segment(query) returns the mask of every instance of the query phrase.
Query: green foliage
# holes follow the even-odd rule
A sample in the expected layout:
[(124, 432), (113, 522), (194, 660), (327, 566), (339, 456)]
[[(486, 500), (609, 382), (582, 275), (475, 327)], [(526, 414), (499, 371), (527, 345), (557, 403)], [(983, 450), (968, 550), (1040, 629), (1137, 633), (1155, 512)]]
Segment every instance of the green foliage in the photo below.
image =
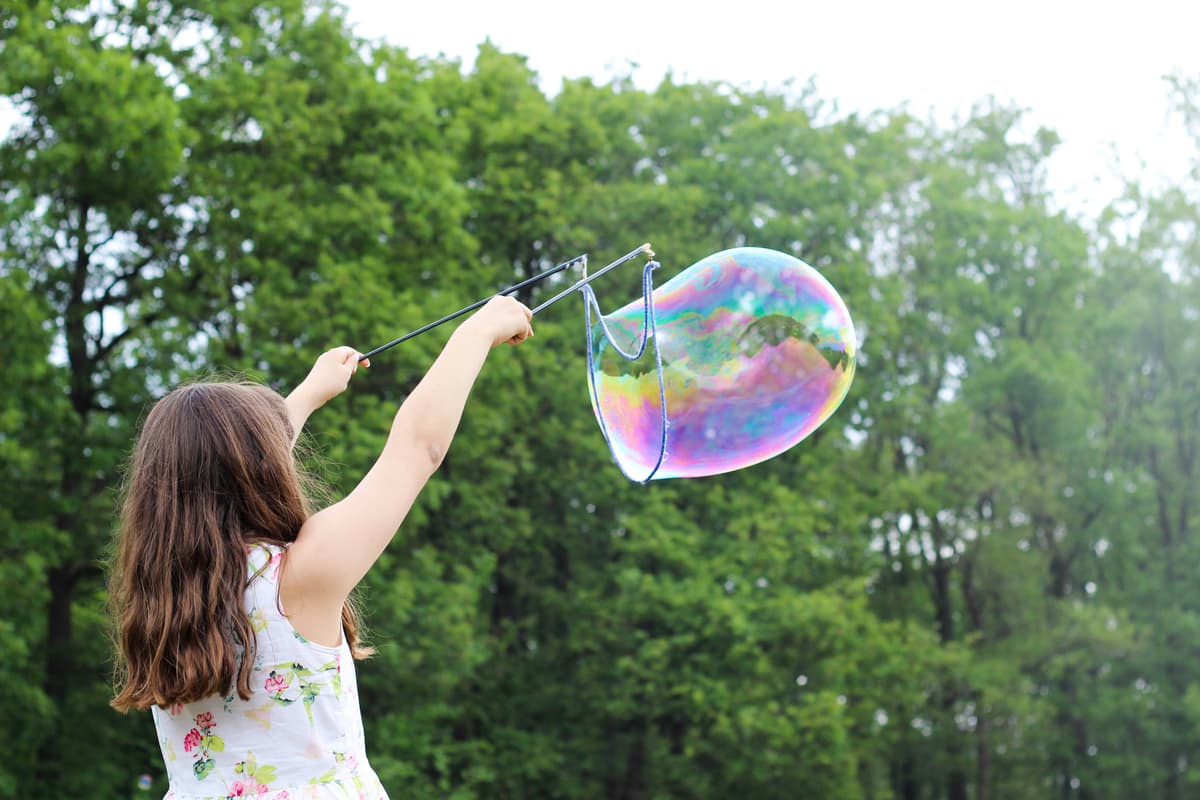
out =
[[(103, 570), (122, 465), (147, 404), (177, 381), (208, 372), (244, 371), (285, 392), (324, 348), (349, 341), (364, 349), (581, 251), (600, 264), (650, 240), (664, 265), (662, 280), (715, 249), (747, 243), (796, 253), (837, 285), (864, 332), (857, 379), (841, 411), (804, 445), (753, 469), (709, 479), (632, 486), (615, 469), (593, 420), (584, 379), (582, 323), (569, 300), (538, 320), (536, 341), (491, 356), (452, 451), (362, 589), (377, 656), (358, 668), (373, 765), (394, 794), (418, 798), (861, 798), (865, 800), (1190, 797), (1197, 787), (1186, 766), (1200, 759), (1195, 572), (1200, 398), (1200, 205), (1194, 176), (1154, 195), (1135, 188), (1092, 226), (1055, 211), (1043, 181), (1054, 133), (1022, 134), (1019, 113), (989, 105), (947, 130), (921, 124), (901, 112), (840, 116), (810, 90), (774, 92), (666, 80), (653, 91), (575, 79), (548, 98), (524, 59), (485, 43), (471, 68), (353, 39), (337, 5), (296, 1), (197, 4), (131, 0), (105, 5), (42, 1), (0, 7), (0, 90), (23, 115), (0, 149), (0, 353), (7, 372), (0, 415), (1, 724), (12, 736), (0, 738), (0, 796), (126, 798), (139, 774), (163, 775), (149, 719), (110, 712)], [(310, 464), (336, 495), (349, 489), (378, 452), (395, 409), (445, 342), (443, 329), (391, 350), (309, 425)], [(601, 301), (622, 302), (639, 289), (633, 269), (598, 284)], [(1196, 131), (1196, 82), (1178, 76), (1171, 85), (1185, 122)], [(528, 302), (564, 284), (529, 290)]]

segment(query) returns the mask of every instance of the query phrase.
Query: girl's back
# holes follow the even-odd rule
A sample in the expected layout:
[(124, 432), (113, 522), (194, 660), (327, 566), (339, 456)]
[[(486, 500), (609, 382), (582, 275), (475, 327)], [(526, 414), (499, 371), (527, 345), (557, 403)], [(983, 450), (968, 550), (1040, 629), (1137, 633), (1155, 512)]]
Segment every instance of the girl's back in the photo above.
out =
[(152, 711), (172, 790), (170, 800), (211, 800), (235, 797), (262, 797), (272, 800), (319, 799), (352, 797), (373, 800), (387, 796), (367, 761), (353, 659), (345, 638), (335, 648), (308, 641), (294, 629), (280, 609), (278, 589), (283, 547), (256, 543), (247, 555), (249, 581), (245, 593), (245, 607), (256, 637), (256, 653), (250, 681), (252, 693), (248, 701), (234, 693)]

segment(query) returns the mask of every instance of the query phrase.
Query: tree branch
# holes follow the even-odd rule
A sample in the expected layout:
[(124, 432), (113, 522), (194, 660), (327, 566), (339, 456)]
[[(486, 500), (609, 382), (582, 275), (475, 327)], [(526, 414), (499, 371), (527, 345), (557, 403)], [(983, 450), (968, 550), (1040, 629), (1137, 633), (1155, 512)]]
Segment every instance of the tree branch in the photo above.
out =
[(147, 266), (156, 260), (156, 256), (152, 254), (142, 258), (131, 268), (115, 276), (99, 297), (89, 304), (89, 310), (95, 312), (101, 311), (115, 302), (127, 302), (134, 299), (138, 296), (135, 292), (129, 291), (121, 295), (112, 294), (123, 282), (128, 288), (140, 278), (141, 271)]

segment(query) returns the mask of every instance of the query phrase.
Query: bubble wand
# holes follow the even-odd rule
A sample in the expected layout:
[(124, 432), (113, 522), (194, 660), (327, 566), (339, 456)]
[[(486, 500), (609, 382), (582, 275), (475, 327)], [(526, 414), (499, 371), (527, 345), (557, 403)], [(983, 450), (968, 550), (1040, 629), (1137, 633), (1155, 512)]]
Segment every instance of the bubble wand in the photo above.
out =
[[(648, 242), (590, 275), (586, 276), (531, 310), (535, 314), (584, 287), (592, 281), (642, 253), (654, 256)], [(485, 305), (492, 298), (489, 296), (405, 334), (362, 355), (359, 362), (365, 361), (373, 356)], [(582, 263), (586, 272), (587, 255), (583, 254), (560, 264), (500, 291), (498, 295), (509, 295), (554, 275), (576, 264)]]
[[(531, 312), (535, 315), (546, 308), (582, 288), (603, 275), (640, 254), (644, 253), (653, 258), (654, 254), (649, 243), (646, 243), (617, 260), (609, 264), (592, 274), (584, 277), (571, 286), (535, 307)], [(583, 258), (584, 269), (586, 274), (586, 254)]]

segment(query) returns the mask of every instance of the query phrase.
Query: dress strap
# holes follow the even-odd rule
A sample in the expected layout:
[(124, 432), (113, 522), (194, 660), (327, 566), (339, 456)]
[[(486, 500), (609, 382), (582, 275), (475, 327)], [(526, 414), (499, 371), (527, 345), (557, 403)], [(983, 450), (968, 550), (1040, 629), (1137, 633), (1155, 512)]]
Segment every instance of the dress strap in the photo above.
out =
[(263, 542), (256, 542), (248, 546), (247, 551), (248, 570), (247, 577), (247, 588), (257, 580), (263, 580), (271, 584), (277, 584), (282, 560), (285, 550), (282, 546)]

